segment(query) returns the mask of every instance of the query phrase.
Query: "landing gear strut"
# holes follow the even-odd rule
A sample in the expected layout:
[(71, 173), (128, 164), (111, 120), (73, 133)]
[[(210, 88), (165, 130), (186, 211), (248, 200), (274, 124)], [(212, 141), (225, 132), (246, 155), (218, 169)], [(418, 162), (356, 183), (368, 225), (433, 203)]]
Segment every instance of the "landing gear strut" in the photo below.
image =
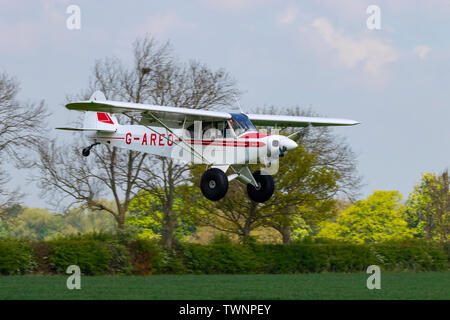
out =
[(82, 153), (83, 156), (86, 157), (90, 155), (90, 150), (96, 145), (101, 144), (99, 143), (95, 143), (85, 148), (83, 148)]

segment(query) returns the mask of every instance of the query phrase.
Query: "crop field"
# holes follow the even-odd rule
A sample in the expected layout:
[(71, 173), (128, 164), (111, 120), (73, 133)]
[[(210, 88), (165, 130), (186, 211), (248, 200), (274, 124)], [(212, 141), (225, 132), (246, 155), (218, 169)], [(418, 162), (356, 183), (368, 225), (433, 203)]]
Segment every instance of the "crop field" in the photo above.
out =
[(425, 272), (421, 273), (381, 273), (381, 289), (369, 290), (366, 286), (366, 282), (369, 275), (364, 273), (333, 273), (311, 274), (277, 275), (179, 275), (137, 276), (81, 276), (81, 290), (68, 290), (66, 284), (67, 276), (0, 276), (0, 299), (145, 299), (177, 300), (242, 299), (267, 299), (271, 300), (284, 299), (306, 300), (337, 299), (450, 299), (450, 272)]

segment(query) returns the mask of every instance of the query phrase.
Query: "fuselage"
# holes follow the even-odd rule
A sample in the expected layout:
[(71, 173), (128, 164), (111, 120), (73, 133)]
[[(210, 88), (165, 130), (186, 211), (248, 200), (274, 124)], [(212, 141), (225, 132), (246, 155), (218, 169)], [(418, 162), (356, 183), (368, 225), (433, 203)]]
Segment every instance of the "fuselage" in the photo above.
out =
[(134, 125), (116, 125), (116, 132), (104, 132), (98, 131), (88, 136), (96, 142), (107, 144), (115, 147), (138, 151), (192, 163), (201, 163), (222, 165), (267, 163), (268, 159), (272, 159), (279, 156), (280, 152), (291, 150), (298, 146), (293, 140), (281, 135), (258, 132), (245, 115), (239, 113), (239, 117), (234, 117), (229, 122), (217, 123), (197, 123), (179, 128), (171, 128), (160, 126)]

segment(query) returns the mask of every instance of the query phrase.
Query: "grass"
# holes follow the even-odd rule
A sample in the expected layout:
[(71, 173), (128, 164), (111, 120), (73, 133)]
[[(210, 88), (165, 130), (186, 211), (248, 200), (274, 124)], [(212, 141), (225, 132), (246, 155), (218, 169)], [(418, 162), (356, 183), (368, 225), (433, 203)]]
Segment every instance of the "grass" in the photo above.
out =
[(425, 272), (421, 273), (381, 273), (381, 290), (367, 290), (366, 281), (369, 275), (364, 273), (334, 273), (312, 274), (278, 275), (162, 275), (145, 277), (137, 276), (81, 276), (81, 290), (68, 290), (66, 286), (67, 276), (0, 276), (0, 299), (162, 299), (166, 300), (253, 299), (257, 300), (264, 299), (272, 300), (281, 299), (303, 299), (307, 300), (336, 299), (450, 299), (450, 272)]

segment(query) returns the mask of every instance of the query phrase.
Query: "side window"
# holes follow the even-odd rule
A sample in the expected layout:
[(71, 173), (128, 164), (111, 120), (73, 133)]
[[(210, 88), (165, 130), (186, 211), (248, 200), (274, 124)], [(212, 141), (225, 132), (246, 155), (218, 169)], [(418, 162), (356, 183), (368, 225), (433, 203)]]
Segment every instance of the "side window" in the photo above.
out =
[[(226, 136), (226, 130), (229, 129), (228, 124), (227, 122), (223, 121), (218, 121), (214, 122), (202, 122), (202, 133), (203, 139), (214, 139), (221, 138)], [(195, 124), (191, 124), (186, 130), (187, 130), (190, 136), (190, 138), (194, 138), (194, 136)]]
[(194, 136), (194, 124), (191, 125), (186, 129), (188, 134), (189, 134), (189, 138), (191, 138), (191, 140)]
[(205, 125), (203, 129), (203, 139), (213, 140), (222, 137), (222, 133), (220, 129), (219, 122), (211, 122), (209, 123), (205, 123)]

